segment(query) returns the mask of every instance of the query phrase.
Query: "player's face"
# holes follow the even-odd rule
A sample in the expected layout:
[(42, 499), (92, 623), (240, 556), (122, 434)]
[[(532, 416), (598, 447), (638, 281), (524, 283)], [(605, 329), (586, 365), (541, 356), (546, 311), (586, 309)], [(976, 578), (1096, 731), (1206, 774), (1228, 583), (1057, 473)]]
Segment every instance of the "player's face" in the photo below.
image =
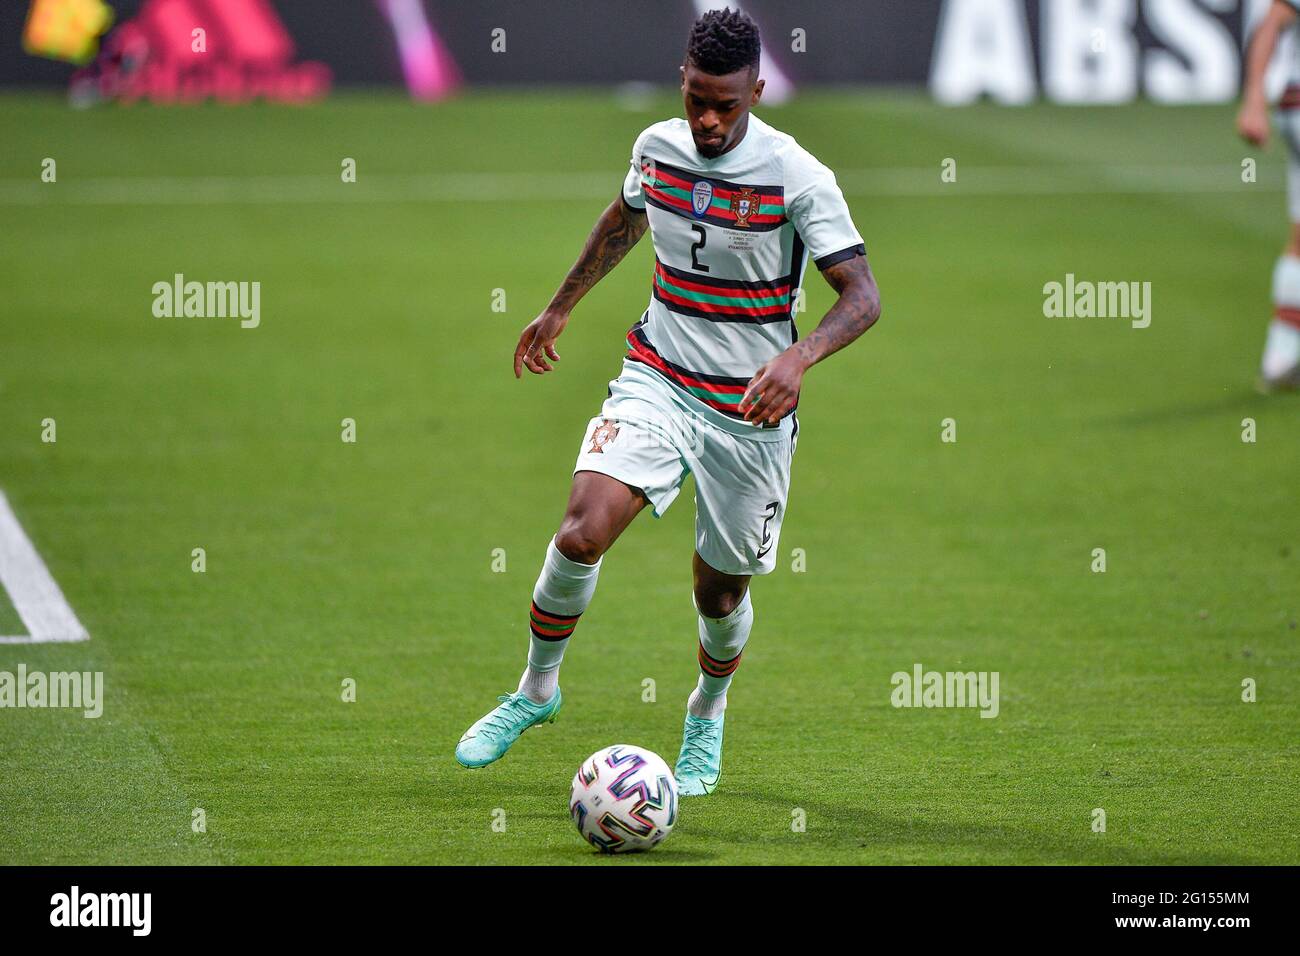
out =
[(749, 68), (725, 75), (714, 75), (703, 72), (688, 63), (681, 68), (685, 111), (697, 151), (705, 158), (714, 158), (733, 148), (745, 134), (749, 109), (759, 101), (764, 84)]

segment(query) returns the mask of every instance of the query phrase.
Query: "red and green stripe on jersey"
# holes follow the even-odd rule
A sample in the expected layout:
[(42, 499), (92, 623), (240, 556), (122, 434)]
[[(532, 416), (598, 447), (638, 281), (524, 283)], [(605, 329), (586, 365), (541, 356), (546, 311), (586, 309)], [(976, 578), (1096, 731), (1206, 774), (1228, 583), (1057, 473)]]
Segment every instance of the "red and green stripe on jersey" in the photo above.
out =
[(581, 614), (565, 615), (550, 612), (540, 608), (533, 600), (530, 610), (530, 628), (533, 635), (544, 641), (557, 641), (564, 640), (570, 637), (577, 624)]
[(643, 161), (643, 189), (647, 203), (691, 220), (706, 222), (729, 228), (760, 232), (779, 228), (787, 222), (783, 185), (747, 185), (711, 178), (647, 157)]
[(634, 326), (627, 334), (629, 348), (628, 359), (650, 366), (680, 388), (710, 407), (731, 417), (744, 418), (739, 404), (750, 379), (743, 377), (726, 377), (689, 370), (662, 357), (646, 337), (641, 322)]
[(652, 295), (671, 311), (714, 321), (762, 324), (787, 320), (791, 317), (792, 285), (789, 276), (773, 281), (751, 281), (722, 279), (703, 274), (681, 270), (666, 265), (656, 257)]

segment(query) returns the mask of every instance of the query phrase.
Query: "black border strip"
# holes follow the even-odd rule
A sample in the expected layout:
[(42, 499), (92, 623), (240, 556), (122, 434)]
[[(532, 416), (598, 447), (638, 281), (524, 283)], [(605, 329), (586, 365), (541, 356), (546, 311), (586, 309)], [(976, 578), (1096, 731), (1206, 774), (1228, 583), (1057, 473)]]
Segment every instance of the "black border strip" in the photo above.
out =
[(865, 256), (865, 246), (862, 242), (814, 260), (818, 269), (823, 271), (828, 267), (858, 256)]

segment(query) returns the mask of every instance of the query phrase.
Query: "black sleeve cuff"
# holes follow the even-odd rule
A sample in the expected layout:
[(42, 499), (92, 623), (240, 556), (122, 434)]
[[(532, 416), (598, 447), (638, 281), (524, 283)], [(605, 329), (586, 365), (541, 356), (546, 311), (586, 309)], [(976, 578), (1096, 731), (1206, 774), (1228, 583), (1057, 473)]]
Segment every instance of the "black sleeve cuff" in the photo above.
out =
[(857, 256), (865, 256), (865, 245), (860, 243), (815, 259), (815, 264), (818, 269), (824, 271), (826, 268)]
[(624, 206), (628, 209), (636, 213), (642, 214), (646, 214), (646, 209), (643, 207), (635, 207), (627, 201), (625, 196), (620, 189), (620, 197)]

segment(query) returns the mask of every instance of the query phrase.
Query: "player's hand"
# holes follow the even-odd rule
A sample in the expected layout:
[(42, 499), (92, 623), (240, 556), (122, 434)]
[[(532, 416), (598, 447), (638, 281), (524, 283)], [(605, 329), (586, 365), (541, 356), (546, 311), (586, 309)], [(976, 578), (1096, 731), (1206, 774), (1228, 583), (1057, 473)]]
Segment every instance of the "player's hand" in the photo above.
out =
[(514, 373), (517, 379), (521, 377), (521, 369), (525, 367), (534, 374), (542, 374), (553, 370), (547, 359), (558, 362), (561, 358), (554, 346), (555, 341), (565, 328), (570, 317), (566, 314), (544, 311), (523, 330), (514, 354)]
[(775, 424), (795, 406), (807, 366), (800, 356), (787, 350), (761, 367), (750, 381), (739, 403), (746, 421), (763, 424)]
[(1247, 102), (1242, 105), (1237, 117), (1237, 129), (1242, 138), (1252, 144), (1261, 148), (1267, 146), (1270, 134), (1270, 128), (1267, 105), (1260, 102)]

